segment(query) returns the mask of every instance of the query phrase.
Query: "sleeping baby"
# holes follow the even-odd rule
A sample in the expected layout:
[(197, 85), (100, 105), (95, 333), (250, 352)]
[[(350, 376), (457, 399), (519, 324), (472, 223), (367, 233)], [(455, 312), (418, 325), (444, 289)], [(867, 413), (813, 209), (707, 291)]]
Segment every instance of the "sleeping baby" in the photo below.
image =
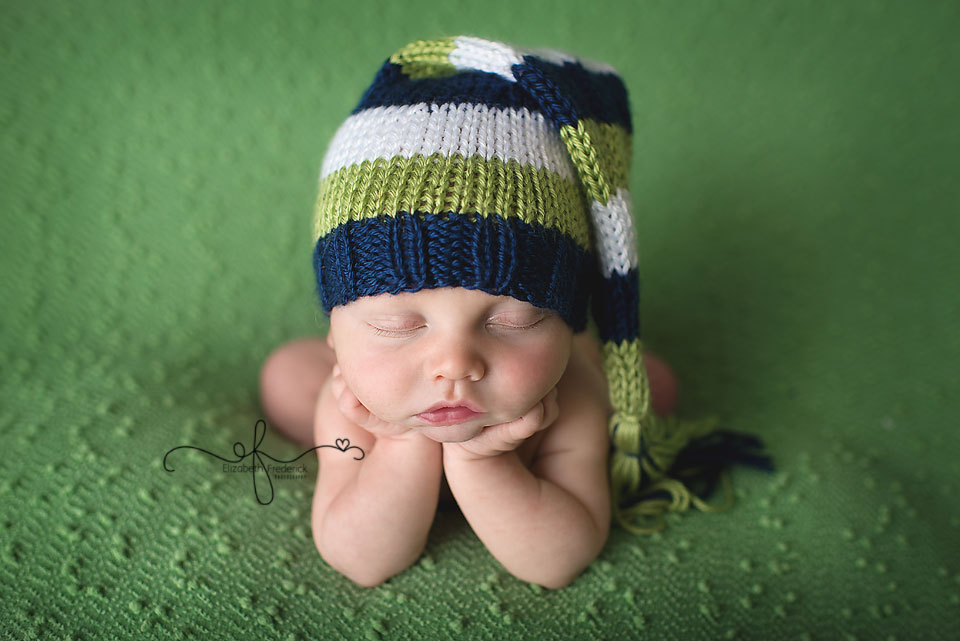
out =
[[(316, 204), (314, 265), (319, 297), (330, 326), (326, 338), (300, 339), (276, 349), (261, 369), (261, 396), (264, 412), (275, 427), (308, 446), (348, 442), (366, 452), (361, 461), (337, 449), (321, 447), (312, 516), (313, 539), (325, 563), (361, 586), (376, 586), (412, 565), (422, 553), (439, 503), (454, 504), (495, 559), (517, 578), (552, 589), (568, 585), (598, 556), (625, 502), (640, 489), (641, 477), (667, 470), (661, 452), (679, 450), (686, 439), (665, 433), (657, 415), (671, 412), (676, 386), (668, 366), (640, 350), (636, 241), (628, 185), (632, 130), (625, 86), (613, 68), (551, 50), (528, 50), (468, 36), (410, 43), (390, 57), (332, 140), (323, 161)], [(660, 434), (669, 447), (652, 447), (640, 434)], [(587, 329), (588, 315), (594, 320), (598, 339)]]
[[(262, 375), (263, 405), (271, 423), (307, 447), (346, 438), (366, 453), (361, 461), (330, 448), (319, 448), (320, 469), (313, 505), (313, 534), (320, 553), (330, 565), (360, 585), (375, 586), (413, 563), (422, 553), (438, 504), (456, 502), (470, 525), (498, 561), (516, 577), (547, 587), (565, 586), (596, 557), (606, 540), (611, 513), (607, 474), (609, 399), (598, 348), (588, 332), (575, 335), (558, 315), (510, 297), (461, 288), (442, 288), (364, 298), (332, 310), (328, 339), (305, 338), (282, 345), (267, 359)], [(664, 414), (672, 407), (675, 385), (668, 367), (650, 355), (645, 363), (650, 375), (655, 410)]]

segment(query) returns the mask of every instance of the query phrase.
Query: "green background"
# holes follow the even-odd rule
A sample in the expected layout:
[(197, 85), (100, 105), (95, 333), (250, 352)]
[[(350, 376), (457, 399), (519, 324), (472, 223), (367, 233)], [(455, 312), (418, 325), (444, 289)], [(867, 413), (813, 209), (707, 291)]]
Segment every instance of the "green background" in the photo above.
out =
[[(0, 635), (5, 638), (417, 638), (886, 639), (943, 638), (960, 627), (960, 516), (957, 511), (960, 326), (958, 228), (960, 6), (955, 2), (420, 2), (64, 2), (0, 1), (0, 241), (2, 336), (0, 343)], [(638, 225), (645, 341), (678, 372), (681, 416), (719, 415), (727, 427), (762, 435), (778, 471), (734, 470), (737, 505), (727, 513), (672, 516), (663, 535), (639, 537), (615, 528), (601, 557), (569, 588), (544, 592), (505, 573), (456, 512), (439, 514), (425, 554), (412, 568), (377, 589), (358, 588), (324, 564), (312, 542), (309, 519), (316, 458), (302, 480), (274, 480), (275, 501), (258, 505), (248, 475), (223, 473), (213, 457), (183, 449), (171, 456), (175, 474), (160, 467), (165, 451), (187, 443), (228, 456), (235, 440), (250, 446), (259, 409), (256, 377), (265, 356), (285, 340), (326, 331), (311, 279), (311, 218), (319, 166), (327, 143), (388, 55), (409, 41), (460, 34), (560, 49), (615, 65), (629, 88), (635, 126), (632, 189)], [(289, 460), (301, 451), (271, 430), (260, 449)]]

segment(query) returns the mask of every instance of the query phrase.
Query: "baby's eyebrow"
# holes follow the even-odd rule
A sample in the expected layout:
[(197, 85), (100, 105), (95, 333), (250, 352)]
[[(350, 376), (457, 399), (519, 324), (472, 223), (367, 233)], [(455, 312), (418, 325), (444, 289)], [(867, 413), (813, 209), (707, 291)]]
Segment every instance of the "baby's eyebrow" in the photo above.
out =
[[(442, 314), (446, 312), (446, 308), (433, 304), (421, 304), (414, 300), (408, 300), (398, 297), (384, 300), (378, 300), (375, 304), (371, 303), (363, 312), (366, 316), (380, 315), (385, 316), (426, 316), (436, 313)], [(481, 304), (473, 308), (478, 316), (505, 313), (520, 313), (555, 314), (551, 310), (538, 306), (526, 301), (506, 296), (501, 296), (496, 300)]]
[[(552, 311), (534, 306), (494, 306), (480, 309), (475, 312), (476, 318), (485, 318), (506, 315), (527, 315), (532, 316), (551, 315)], [(384, 318), (408, 320), (416, 318), (427, 318), (435, 314), (444, 316), (449, 313), (441, 309), (436, 312), (428, 310), (419, 310), (411, 308), (399, 308), (397, 309), (380, 309), (372, 310), (364, 314), (364, 318)]]
[(383, 303), (376, 306), (372, 306), (367, 309), (367, 313), (394, 314), (419, 314), (426, 310), (409, 305), (404, 305), (397, 303)]
[(367, 320), (373, 319), (390, 320), (397, 320), (406, 321), (419, 318), (424, 318), (421, 314), (413, 312), (406, 312), (383, 311), (379, 312), (371, 312), (363, 315), (363, 318)]
[(493, 314), (508, 313), (506, 314), (512, 313), (538, 315), (546, 314), (550, 311), (533, 306), (527, 307), (511, 307), (495, 310)]

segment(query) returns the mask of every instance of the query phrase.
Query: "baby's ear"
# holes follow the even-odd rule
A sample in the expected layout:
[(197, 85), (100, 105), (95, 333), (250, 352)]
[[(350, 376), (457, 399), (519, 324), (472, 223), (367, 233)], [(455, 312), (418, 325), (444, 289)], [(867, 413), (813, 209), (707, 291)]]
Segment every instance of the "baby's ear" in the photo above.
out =
[(334, 349), (333, 339), (332, 334), (332, 328), (330, 328), (326, 337), (326, 343), (330, 349)]

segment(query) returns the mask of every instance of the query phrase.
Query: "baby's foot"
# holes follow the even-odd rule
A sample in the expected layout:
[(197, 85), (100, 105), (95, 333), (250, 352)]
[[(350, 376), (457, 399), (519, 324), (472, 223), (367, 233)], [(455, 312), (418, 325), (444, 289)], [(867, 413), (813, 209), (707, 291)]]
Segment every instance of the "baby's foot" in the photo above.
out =
[(643, 358), (649, 381), (652, 409), (657, 415), (664, 416), (672, 414), (675, 408), (678, 394), (678, 386), (676, 377), (669, 365), (649, 352), (644, 350)]

